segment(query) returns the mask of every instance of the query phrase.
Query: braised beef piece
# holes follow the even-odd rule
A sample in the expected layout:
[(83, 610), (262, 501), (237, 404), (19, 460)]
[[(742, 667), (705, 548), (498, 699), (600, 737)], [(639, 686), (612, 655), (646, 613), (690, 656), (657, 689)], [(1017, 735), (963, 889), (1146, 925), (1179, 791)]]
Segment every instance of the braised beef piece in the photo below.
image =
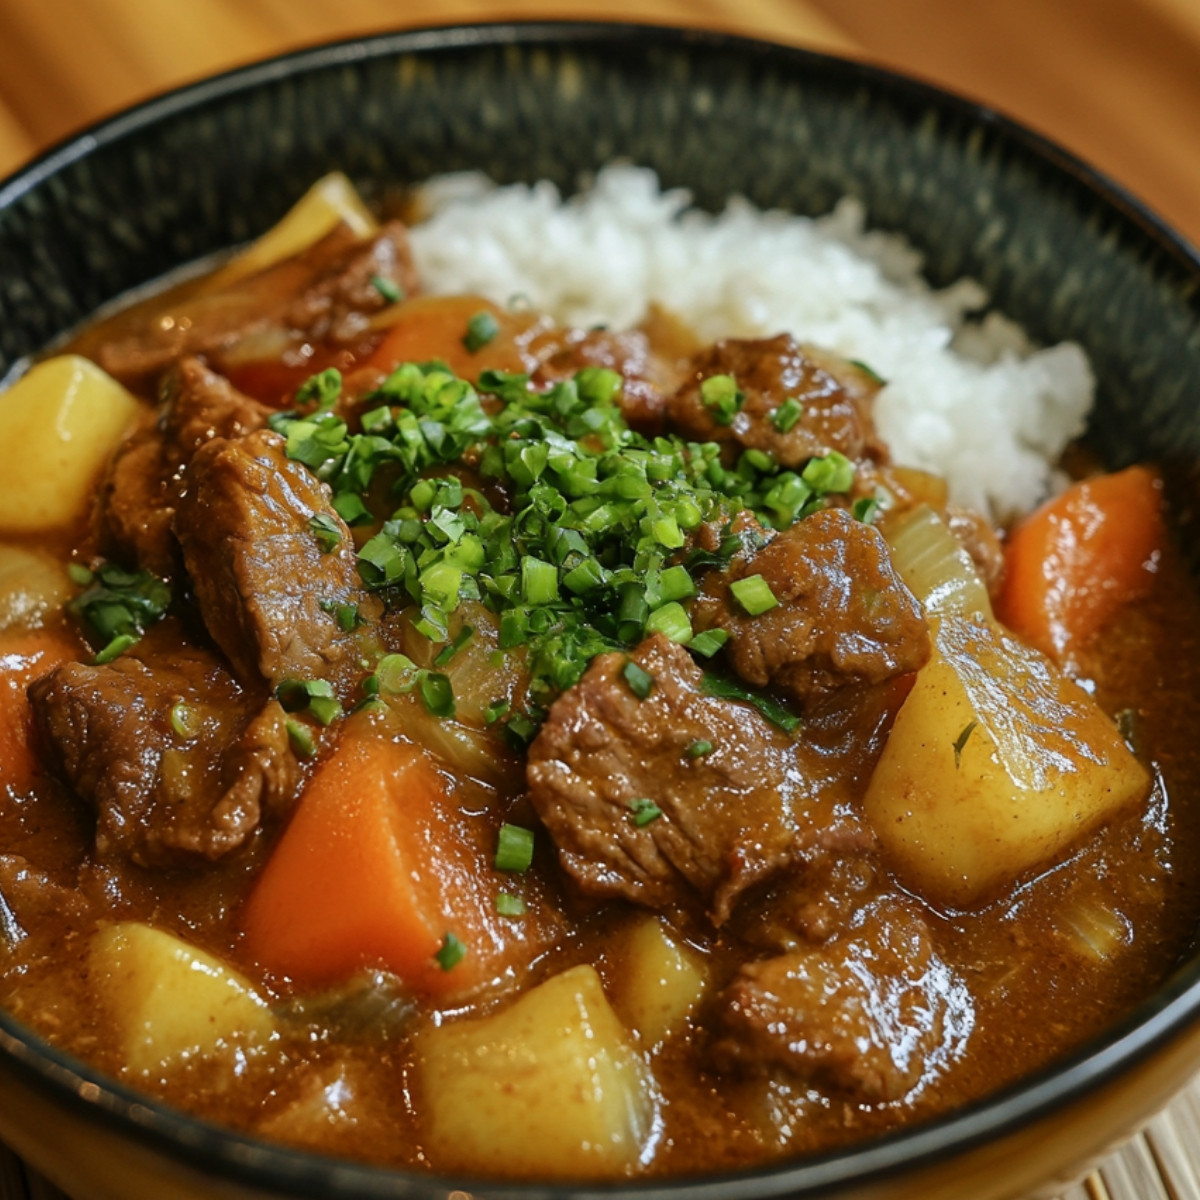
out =
[(272, 358), (306, 342), (346, 346), (363, 336), (370, 316), (389, 303), (372, 281), (376, 277), (392, 282), (405, 293), (416, 291), (417, 281), (404, 225), (393, 221), (373, 238), (362, 240), (343, 224), (306, 250), (222, 290), (190, 295), (164, 313), (157, 309), (147, 315), (132, 335), (99, 344), (96, 356), (103, 369), (136, 390), (157, 376), (171, 363), (187, 355), (204, 355), (217, 366), (240, 344), (275, 333)]
[[(754, 686), (775, 685), (803, 703), (817, 702), (847, 685), (876, 684), (920, 668), (929, 658), (930, 644), (923, 610), (893, 568), (886, 543), (876, 530), (839, 509), (822, 510), (779, 533), (751, 557), (735, 560), (724, 574), (706, 579), (704, 593), (696, 602), (691, 616), (696, 630), (723, 628), (732, 635), (724, 653), (736, 673)], [(736, 580), (761, 575), (778, 603), (759, 615), (749, 615), (729, 588)]]
[(668, 396), (681, 384), (683, 369), (671, 357), (655, 353), (649, 336), (642, 330), (615, 332), (604, 329), (567, 331), (560, 346), (542, 362), (532, 378), (535, 385), (546, 385), (572, 376), (581, 369), (591, 366), (613, 369), (625, 379), (620, 402), (623, 414), (634, 428), (649, 434), (661, 433)]
[(10, 950), (40, 926), (75, 921), (85, 917), (88, 905), (71, 878), (56, 879), (51, 873), (36, 866), (23, 856), (16, 854), (0, 854), (0, 943)]
[[(344, 630), (337, 609), (351, 604), (363, 623), (375, 623), (383, 607), (361, 584), (352, 535), (331, 506), (328, 489), (307, 468), (286, 458), (283, 438), (265, 429), (236, 440), (215, 439), (201, 447), (184, 474), (185, 489), (176, 509), (174, 527), (203, 619), (212, 637), (228, 656), (241, 682), (327, 679), (347, 687), (363, 653), (353, 630)], [(326, 551), (310, 523), (319, 513), (337, 531), (339, 541)]]
[(202, 444), (215, 438), (234, 438), (262, 427), (270, 410), (236, 390), (226, 379), (207, 368), (198, 358), (188, 357), (176, 364), (162, 380), (157, 421), (148, 421), (119, 448), (97, 495), (95, 517), (101, 552), (169, 579), (177, 573), (179, 553), (172, 531), (174, 509), (181, 487), (181, 472)]
[(182, 642), (169, 618), (149, 633), (134, 649), (104, 666), (66, 662), (28, 688), (37, 728), (68, 783), (96, 812), (96, 853), (102, 858), (125, 857), (145, 866), (215, 859), (244, 844), (266, 814), (289, 806), (299, 780), (299, 767), (289, 745), (285, 713), (277, 701), (264, 699), (263, 690), (243, 691), (215, 653)]
[[(739, 893), (783, 867), (824, 832), (830, 817), (820, 799), (808, 794), (793, 741), (749, 706), (705, 694), (701, 671), (685, 648), (654, 634), (628, 655), (614, 652), (595, 658), (580, 682), (557, 699), (529, 751), (527, 774), (532, 804), (556, 843), (562, 866), (588, 896), (624, 898), (658, 910), (687, 909), (699, 898), (715, 923), (724, 923)], [(654, 684), (644, 699), (634, 692), (626, 675), (629, 662), (650, 676)], [(662, 814), (646, 821), (645, 803), (655, 805)]]
[[(813, 457), (835, 449), (851, 459), (886, 459), (886, 452), (875, 431), (871, 407), (880, 384), (860, 368), (835, 356), (798, 343), (788, 334), (760, 340), (729, 339), (717, 342), (694, 358), (686, 382), (667, 400), (667, 416), (672, 425), (688, 437), (766, 451), (783, 467), (799, 467)], [(705, 380), (718, 375), (732, 375), (744, 399), (728, 423), (722, 423), (704, 401), (701, 389)], [(782, 432), (772, 419), (776, 411), (790, 398), (802, 404), (802, 413), (794, 425)]]
[(926, 924), (909, 904), (887, 897), (865, 908), (851, 927), (821, 945), (803, 945), (789, 953), (743, 966), (716, 1002), (716, 1038), (710, 1050), (717, 1069), (757, 1075), (782, 1071), (855, 1102), (873, 1103), (898, 1100), (908, 1093), (966, 1030), (966, 994), (936, 953)]

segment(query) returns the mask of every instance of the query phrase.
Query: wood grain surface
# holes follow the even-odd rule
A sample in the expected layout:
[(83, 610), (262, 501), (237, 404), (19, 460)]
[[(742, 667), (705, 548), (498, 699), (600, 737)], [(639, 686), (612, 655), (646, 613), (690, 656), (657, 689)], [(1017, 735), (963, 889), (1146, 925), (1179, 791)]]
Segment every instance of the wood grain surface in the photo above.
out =
[[(1200, 0), (580, 0), (195, 0), (0, 0), (0, 175), (8, 173), (51, 144), (102, 116), (169, 88), (271, 55), (331, 39), (396, 28), (501, 19), (592, 18), (703, 26), (804, 45), (898, 68), (960, 92), (1022, 120), (1111, 175), (1193, 241), (1200, 244)], [(1073, 1200), (1133, 1199), (1200, 1196), (1200, 1090), (1195, 1088), (1069, 1196)], [(58, 1194), (0, 1148), (0, 1200), (53, 1200)]]
[(1033, 126), (1114, 177), (1189, 237), (1200, 244), (1200, 0), (577, 0), (198, 0), (0, 0), (0, 174), (94, 119), (170, 87), (279, 52), (359, 33), (413, 26), (515, 18), (604, 18), (712, 27), (823, 49), (896, 67), (976, 98)]

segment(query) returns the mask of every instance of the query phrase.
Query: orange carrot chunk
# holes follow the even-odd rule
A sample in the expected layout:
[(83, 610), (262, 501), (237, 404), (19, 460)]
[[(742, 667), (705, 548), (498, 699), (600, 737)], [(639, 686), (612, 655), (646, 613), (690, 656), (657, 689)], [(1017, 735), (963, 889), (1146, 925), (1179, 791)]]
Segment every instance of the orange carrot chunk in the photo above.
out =
[(488, 859), (495, 832), (481, 832), (456, 806), (446, 779), (418, 746), (392, 741), (362, 725), (348, 729), (331, 756), (316, 770), (241, 914), (246, 950), (263, 968), (306, 986), (342, 980), (363, 967), (382, 967), (398, 975), (414, 990), (430, 996), (465, 993), (532, 958), (549, 933), (549, 922), (534, 915), (517, 924), (498, 914), (494, 898), (504, 885)]
[(510, 313), (478, 296), (429, 297), (421, 296), (397, 308), (395, 322), (369, 360), (370, 364), (388, 371), (405, 362), (424, 362), (439, 359), (461, 378), (476, 380), (484, 369), (517, 372), (530, 370), (532, 361), (525, 353), (532, 338), (542, 331), (541, 323), (527, 313)]
[(996, 612), (1001, 620), (1030, 643), (1061, 662), (1095, 635), (1123, 605), (1149, 593), (1165, 539), (1161, 479), (1154, 469), (1138, 466), (1080, 481), (1035, 511), (1013, 531), (1006, 546), (1004, 583)]
[(32, 713), (26, 693), (27, 686), (61, 663), (78, 656), (78, 643), (67, 634), (37, 630), (0, 634), (0, 792), (6, 788), (16, 793), (28, 791), (33, 785), (40, 770), (35, 751)]

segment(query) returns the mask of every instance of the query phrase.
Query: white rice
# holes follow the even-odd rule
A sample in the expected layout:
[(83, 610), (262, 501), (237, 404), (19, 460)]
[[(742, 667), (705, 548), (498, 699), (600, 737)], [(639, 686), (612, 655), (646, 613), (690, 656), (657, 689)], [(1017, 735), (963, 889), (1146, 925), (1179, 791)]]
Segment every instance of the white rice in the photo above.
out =
[(653, 301), (683, 320), (701, 338), (772, 336), (780, 331), (867, 363), (889, 382), (878, 397), (877, 423), (897, 462), (945, 474), (953, 500), (1005, 520), (1028, 509), (1057, 485), (1054, 464), (1068, 442), (1082, 431), (1093, 398), (1093, 377), (1082, 349), (1073, 343), (1034, 348), (1017, 325), (995, 312), (982, 315), (988, 295), (969, 278), (937, 292), (920, 277), (921, 256), (900, 237), (865, 231), (862, 204), (846, 198), (827, 216), (814, 220), (777, 211), (761, 212), (737, 197), (716, 217), (689, 208), (690, 194), (681, 190), (662, 192), (652, 170), (614, 165), (601, 172), (590, 190), (565, 202), (551, 183), (498, 188), (479, 174), (448, 175), (425, 185), (420, 206), (429, 217), (411, 232), (417, 266), (425, 287), (439, 293), (476, 292), (504, 305), (518, 295), (564, 324), (624, 329), (637, 324)]

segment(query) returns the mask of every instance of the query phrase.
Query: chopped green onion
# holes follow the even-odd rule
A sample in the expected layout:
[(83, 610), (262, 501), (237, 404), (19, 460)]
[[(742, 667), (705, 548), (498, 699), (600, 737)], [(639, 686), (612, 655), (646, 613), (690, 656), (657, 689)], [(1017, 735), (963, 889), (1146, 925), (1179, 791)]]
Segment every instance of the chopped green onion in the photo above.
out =
[(403, 288), (393, 281), (379, 274), (375, 274), (370, 278), (370, 283), (385, 301), (393, 305), (405, 299), (405, 292)]
[(526, 914), (526, 903), (521, 897), (507, 893), (499, 893), (495, 898), (495, 910), (499, 916), (516, 917)]
[(811, 459), (802, 472), (801, 479), (818, 495), (846, 492), (853, 484), (855, 472), (854, 464), (838, 451), (830, 451), (827, 455)]
[(169, 718), (171, 726), (176, 735), (185, 740), (190, 740), (199, 732), (197, 715), (193, 709), (183, 701), (179, 700), (172, 707)]
[(694, 759), (706, 756), (714, 751), (714, 744), (709, 740), (699, 739), (694, 741), (687, 747), (686, 754), (688, 758)]
[(771, 415), (771, 422), (780, 433), (788, 433), (798, 422), (801, 418), (803, 413), (803, 404), (794, 397), (788, 397)]
[(961, 756), (966, 744), (972, 733), (978, 724), (978, 720), (971, 720), (963, 729), (953, 744), (953, 749), (956, 769), (960, 768), (961, 764)]
[(686, 611), (677, 601), (670, 601), (652, 612), (646, 621), (645, 630), (647, 634), (658, 632), (675, 642), (685, 644), (689, 642), (693, 635), (691, 623)]
[(337, 624), (342, 632), (351, 632), (366, 622), (359, 611), (357, 604), (351, 603), (336, 605), (335, 613)]
[(654, 677), (633, 661), (629, 660), (625, 664), (622, 671), (622, 675), (630, 689), (639, 700), (645, 700), (652, 693), (655, 683)]
[(869, 380), (881, 386), (886, 386), (886, 380), (881, 376), (872, 368), (863, 361), (853, 359), (849, 360), (850, 364), (867, 376)]
[(470, 317), (467, 326), (467, 330), (462, 340), (464, 345), (469, 352), (475, 353), (494, 339), (499, 332), (499, 326), (495, 318), (490, 312), (483, 310)]
[(665, 569), (661, 573), (659, 583), (661, 596), (664, 601), (681, 600), (695, 595), (696, 587), (687, 569), (681, 565), (676, 565)]
[(703, 404), (718, 425), (729, 426), (744, 401), (744, 395), (739, 389), (733, 375), (722, 374), (709, 377), (702, 382), (700, 388), (700, 397)]
[(73, 583), (80, 587), (86, 587), (94, 581), (94, 572), (79, 562), (72, 562), (67, 565), (68, 576)]
[(329, 368), (308, 378), (298, 389), (295, 396), (295, 402), (298, 407), (303, 407), (315, 401), (318, 411), (329, 410), (340, 396), (342, 381), (341, 373), (335, 368)]
[(103, 665), (112, 661), (140, 640), (139, 636), (131, 634), (120, 634), (110, 640), (93, 658), (93, 665)]
[(473, 626), (464, 625), (454, 637), (437, 655), (434, 659), (434, 667), (445, 667), (471, 638), (474, 632)]
[(490, 726), (495, 723), (508, 712), (511, 706), (511, 702), (507, 699), (494, 700), (488, 705), (484, 715), (485, 724)]
[(393, 694), (405, 694), (412, 691), (418, 682), (419, 670), (410, 657), (398, 653), (384, 656), (377, 664), (375, 673), (380, 690)]
[(852, 516), (864, 524), (873, 524), (878, 514), (880, 507), (880, 501), (875, 497), (861, 497), (853, 502), (851, 509)]
[(786, 732), (792, 733), (801, 723), (800, 718), (771, 697), (759, 692), (751, 690), (725, 677), (706, 672), (702, 678), (701, 688), (705, 693), (719, 698), (748, 703), (757, 709), (763, 717)]
[(309, 519), (309, 527), (315, 538), (321, 553), (326, 554), (331, 552), (339, 546), (342, 540), (342, 535), (337, 521), (328, 514), (318, 512)]
[(494, 862), (495, 867), (500, 870), (522, 872), (528, 870), (532, 863), (534, 846), (534, 831), (520, 826), (504, 823), (500, 828)]
[(529, 605), (547, 605), (558, 599), (558, 570), (551, 564), (526, 554), (521, 561), (521, 586), (523, 598)]
[(629, 806), (631, 810), (633, 823), (638, 827), (644, 827), (663, 815), (661, 809), (651, 800), (647, 798), (639, 798), (631, 801)]
[(447, 932), (439, 949), (434, 956), (443, 971), (450, 971), (462, 961), (466, 954), (466, 945), (452, 932)]
[(728, 631), (720, 628), (713, 628), (699, 633), (687, 643), (688, 649), (706, 658), (710, 658), (724, 646), (730, 637)]
[(426, 672), (420, 680), (419, 687), (422, 699), (427, 709), (432, 715), (444, 718), (455, 716), (456, 707), (451, 680), (444, 674), (433, 672)]
[(281, 682), (276, 689), (276, 697), (286, 712), (299, 712), (307, 710), (323, 725), (327, 726), (342, 713), (342, 708), (328, 680), (319, 679), (305, 681), (289, 679)]
[(315, 752), (315, 745), (311, 730), (303, 723), (293, 718), (287, 718), (286, 723), (286, 728), (289, 739), (298, 756), (304, 758), (312, 757)]
[(765, 579), (759, 573), (735, 581), (730, 584), (730, 592), (748, 615), (757, 616), (777, 606), (779, 602)]

